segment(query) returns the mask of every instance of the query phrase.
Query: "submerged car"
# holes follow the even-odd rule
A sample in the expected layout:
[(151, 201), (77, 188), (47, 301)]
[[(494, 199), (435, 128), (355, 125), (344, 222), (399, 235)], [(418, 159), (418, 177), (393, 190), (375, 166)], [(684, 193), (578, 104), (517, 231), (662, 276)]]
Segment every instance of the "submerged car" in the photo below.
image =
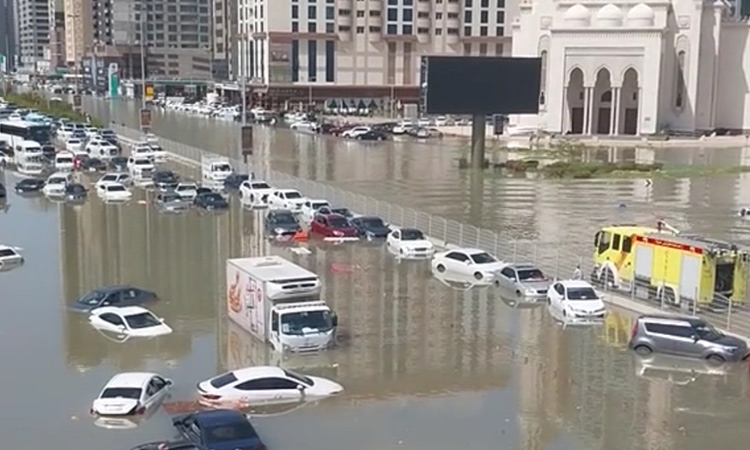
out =
[(200, 446), (201, 449), (220, 450), (266, 450), (264, 445), (255, 429), (244, 414), (235, 410), (218, 409), (207, 411), (200, 411), (172, 418), (173, 425), (182, 437)]
[(351, 240), (358, 240), (359, 232), (345, 217), (337, 214), (317, 214), (310, 225), (310, 231), (313, 233), (326, 239)]
[(69, 306), (69, 310), (75, 312), (83, 312), (87, 313), (93, 310), (101, 307), (110, 306), (122, 307), (139, 305), (157, 300), (157, 295), (153, 292), (127, 285), (117, 285), (98, 288), (91, 291), (77, 300)]
[(179, 195), (182, 198), (188, 200), (192, 202), (197, 195), (198, 185), (194, 182), (180, 182), (175, 188), (175, 193)]
[(108, 381), (97, 398), (93, 403), (90, 411), (91, 415), (112, 416), (121, 416), (145, 414), (149, 408), (157, 407), (167, 394), (173, 382), (155, 373), (139, 372), (118, 373)]
[(122, 156), (117, 156), (110, 159), (109, 161), (107, 170), (114, 172), (124, 172), (128, 170), (128, 157)]
[(386, 244), (389, 250), (402, 257), (423, 258), (432, 257), (435, 251), (433, 243), (429, 241), (422, 231), (415, 228), (400, 228), (389, 233), (386, 240)]
[(303, 375), (292, 371), (272, 366), (256, 366), (236, 370), (219, 375), (198, 384), (199, 403), (210, 406), (228, 401), (250, 404), (296, 402), (302, 400), (316, 400), (343, 392), (343, 387), (339, 384), (323, 378)]
[(432, 267), (438, 272), (442, 273), (447, 271), (473, 278), (480, 281), (487, 282), (493, 281), (505, 264), (492, 255), (481, 249), (465, 248), (460, 248), (434, 254), (432, 261)]
[(368, 240), (381, 239), (386, 239), (391, 230), (387, 224), (380, 218), (375, 216), (360, 216), (350, 220), (350, 222), (357, 230), (360, 236)]
[(588, 282), (581, 280), (564, 280), (556, 282), (549, 287), (547, 294), (548, 304), (553, 308), (559, 310), (563, 317), (578, 318), (595, 318), (599, 319), (604, 318), (606, 311), (605, 306), (600, 296)]
[(249, 180), (249, 175), (245, 174), (233, 173), (227, 177), (224, 181), (223, 187), (227, 191), (237, 191), (242, 183)]
[(22, 265), (24, 262), (24, 257), (22, 256), (17, 248), (4, 245), (0, 245), (0, 271), (5, 270)]
[(302, 228), (293, 212), (289, 210), (269, 210), (265, 218), (265, 229), (267, 234), (273, 239), (278, 239), (287, 237), (291, 238), (301, 230)]
[(160, 336), (172, 333), (172, 329), (166, 324), (164, 319), (156, 316), (150, 311), (140, 306), (116, 307), (111, 306), (94, 309), (89, 317), (89, 321), (92, 326), (98, 330), (111, 332), (123, 335), (138, 337), (151, 337)]
[(163, 191), (167, 191), (175, 189), (178, 185), (179, 181), (179, 177), (173, 172), (168, 170), (159, 170), (153, 173), (152, 178), (153, 183), (156, 188)]
[(144, 444), (138, 445), (130, 450), (203, 450), (203, 447), (199, 447), (199, 445), (189, 441), (180, 440), (178, 441), (162, 441), (152, 442)]
[(88, 192), (86, 188), (81, 184), (77, 183), (73, 183), (68, 185), (65, 190), (65, 200), (71, 202), (76, 202), (85, 200), (87, 198)]
[(25, 194), (39, 193), (44, 188), (45, 180), (37, 178), (25, 178), (20, 181), (16, 184), (14, 188), (15, 192), (22, 195)]
[(195, 198), (194, 205), (198, 208), (210, 211), (227, 209), (229, 205), (226, 199), (221, 195), (215, 192), (207, 192), (198, 194)]
[(174, 192), (169, 192), (165, 193), (159, 193), (156, 197), (154, 203), (159, 210), (163, 212), (178, 212), (187, 211), (190, 207), (190, 203), (188, 200), (184, 199), (178, 194)]
[(550, 284), (551, 286), (552, 280), (545, 276), (541, 270), (530, 264), (511, 264), (504, 267), (500, 272), (495, 281), (498, 286), (506, 289), (520, 297), (539, 298), (544, 298), (547, 294)]

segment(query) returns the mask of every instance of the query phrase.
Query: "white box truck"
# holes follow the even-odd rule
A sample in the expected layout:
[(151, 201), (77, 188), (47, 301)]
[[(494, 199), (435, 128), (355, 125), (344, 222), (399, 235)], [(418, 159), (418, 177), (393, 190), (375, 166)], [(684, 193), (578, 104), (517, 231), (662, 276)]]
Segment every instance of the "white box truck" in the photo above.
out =
[(203, 179), (203, 184), (208, 185), (213, 188), (219, 188), (223, 187), (224, 180), (234, 172), (228, 158), (218, 157), (214, 157), (202, 155), (201, 160), (202, 175)]
[(269, 343), (275, 351), (288, 352), (302, 352), (324, 350), (334, 345), (336, 337), (337, 317), (326, 303), (320, 299), (321, 285), (319, 276), (279, 256), (267, 256), (227, 260), (226, 272), (227, 280), (227, 302), (229, 318), (256, 338)]

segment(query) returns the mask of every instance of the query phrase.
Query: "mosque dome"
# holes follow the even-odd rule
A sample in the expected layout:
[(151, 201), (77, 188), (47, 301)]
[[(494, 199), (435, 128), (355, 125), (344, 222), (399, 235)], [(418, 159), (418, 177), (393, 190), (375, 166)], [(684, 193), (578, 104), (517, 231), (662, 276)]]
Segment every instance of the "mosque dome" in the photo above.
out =
[(588, 8), (580, 4), (575, 4), (567, 10), (564, 14), (563, 18), (566, 24), (572, 25), (583, 26), (588, 25), (590, 18), (590, 14)]
[(623, 16), (622, 12), (620, 8), (610, 3), (599, 9), (596, 15), (596, 24), (599, 26), (611, 27), (616, 26), (620, 26), (622, 23)]
[(655, 16), (653, 9), (644, 3), (640, 3), (631, 8), (626, 17), (627, 23), (630, 26), (652, 26), (654, 22)]

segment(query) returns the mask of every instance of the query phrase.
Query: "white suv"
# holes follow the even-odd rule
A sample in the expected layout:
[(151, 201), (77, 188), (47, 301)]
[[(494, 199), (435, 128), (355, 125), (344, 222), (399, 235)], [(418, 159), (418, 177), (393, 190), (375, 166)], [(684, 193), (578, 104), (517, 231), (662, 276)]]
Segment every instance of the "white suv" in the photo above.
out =
[(303, 205), (307, 200), (306, 197), (302, 196), (300, 192), (294, 189), (280, 189), (275, 191), (268, 196), (268, 206), (272, 209), (286, 209), (295, 212), (300, 212)]

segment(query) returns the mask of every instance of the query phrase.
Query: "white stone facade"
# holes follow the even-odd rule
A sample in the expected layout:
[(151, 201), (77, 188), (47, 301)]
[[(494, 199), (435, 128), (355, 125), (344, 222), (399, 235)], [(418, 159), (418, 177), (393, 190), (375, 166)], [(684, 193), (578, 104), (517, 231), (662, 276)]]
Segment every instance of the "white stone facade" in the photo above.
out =
[(542, 92), (540, 96), (540, 113), (536, 116), (519, 116), (511, 118), (511, 124), (565, 134), (624, 135), (646, 135), (669, 131), (700, 132), (724, 128), (732, 130), (750, 130), (750, 26), (738, 19), (732, 4), (722, 1), (681, 0), (640, 2), (627, 0), (609, 3), (605, 1), (525, 0), (520, 6), (519, 16), (513, 25), (512, 56), (538, 56), (542, 58)]

